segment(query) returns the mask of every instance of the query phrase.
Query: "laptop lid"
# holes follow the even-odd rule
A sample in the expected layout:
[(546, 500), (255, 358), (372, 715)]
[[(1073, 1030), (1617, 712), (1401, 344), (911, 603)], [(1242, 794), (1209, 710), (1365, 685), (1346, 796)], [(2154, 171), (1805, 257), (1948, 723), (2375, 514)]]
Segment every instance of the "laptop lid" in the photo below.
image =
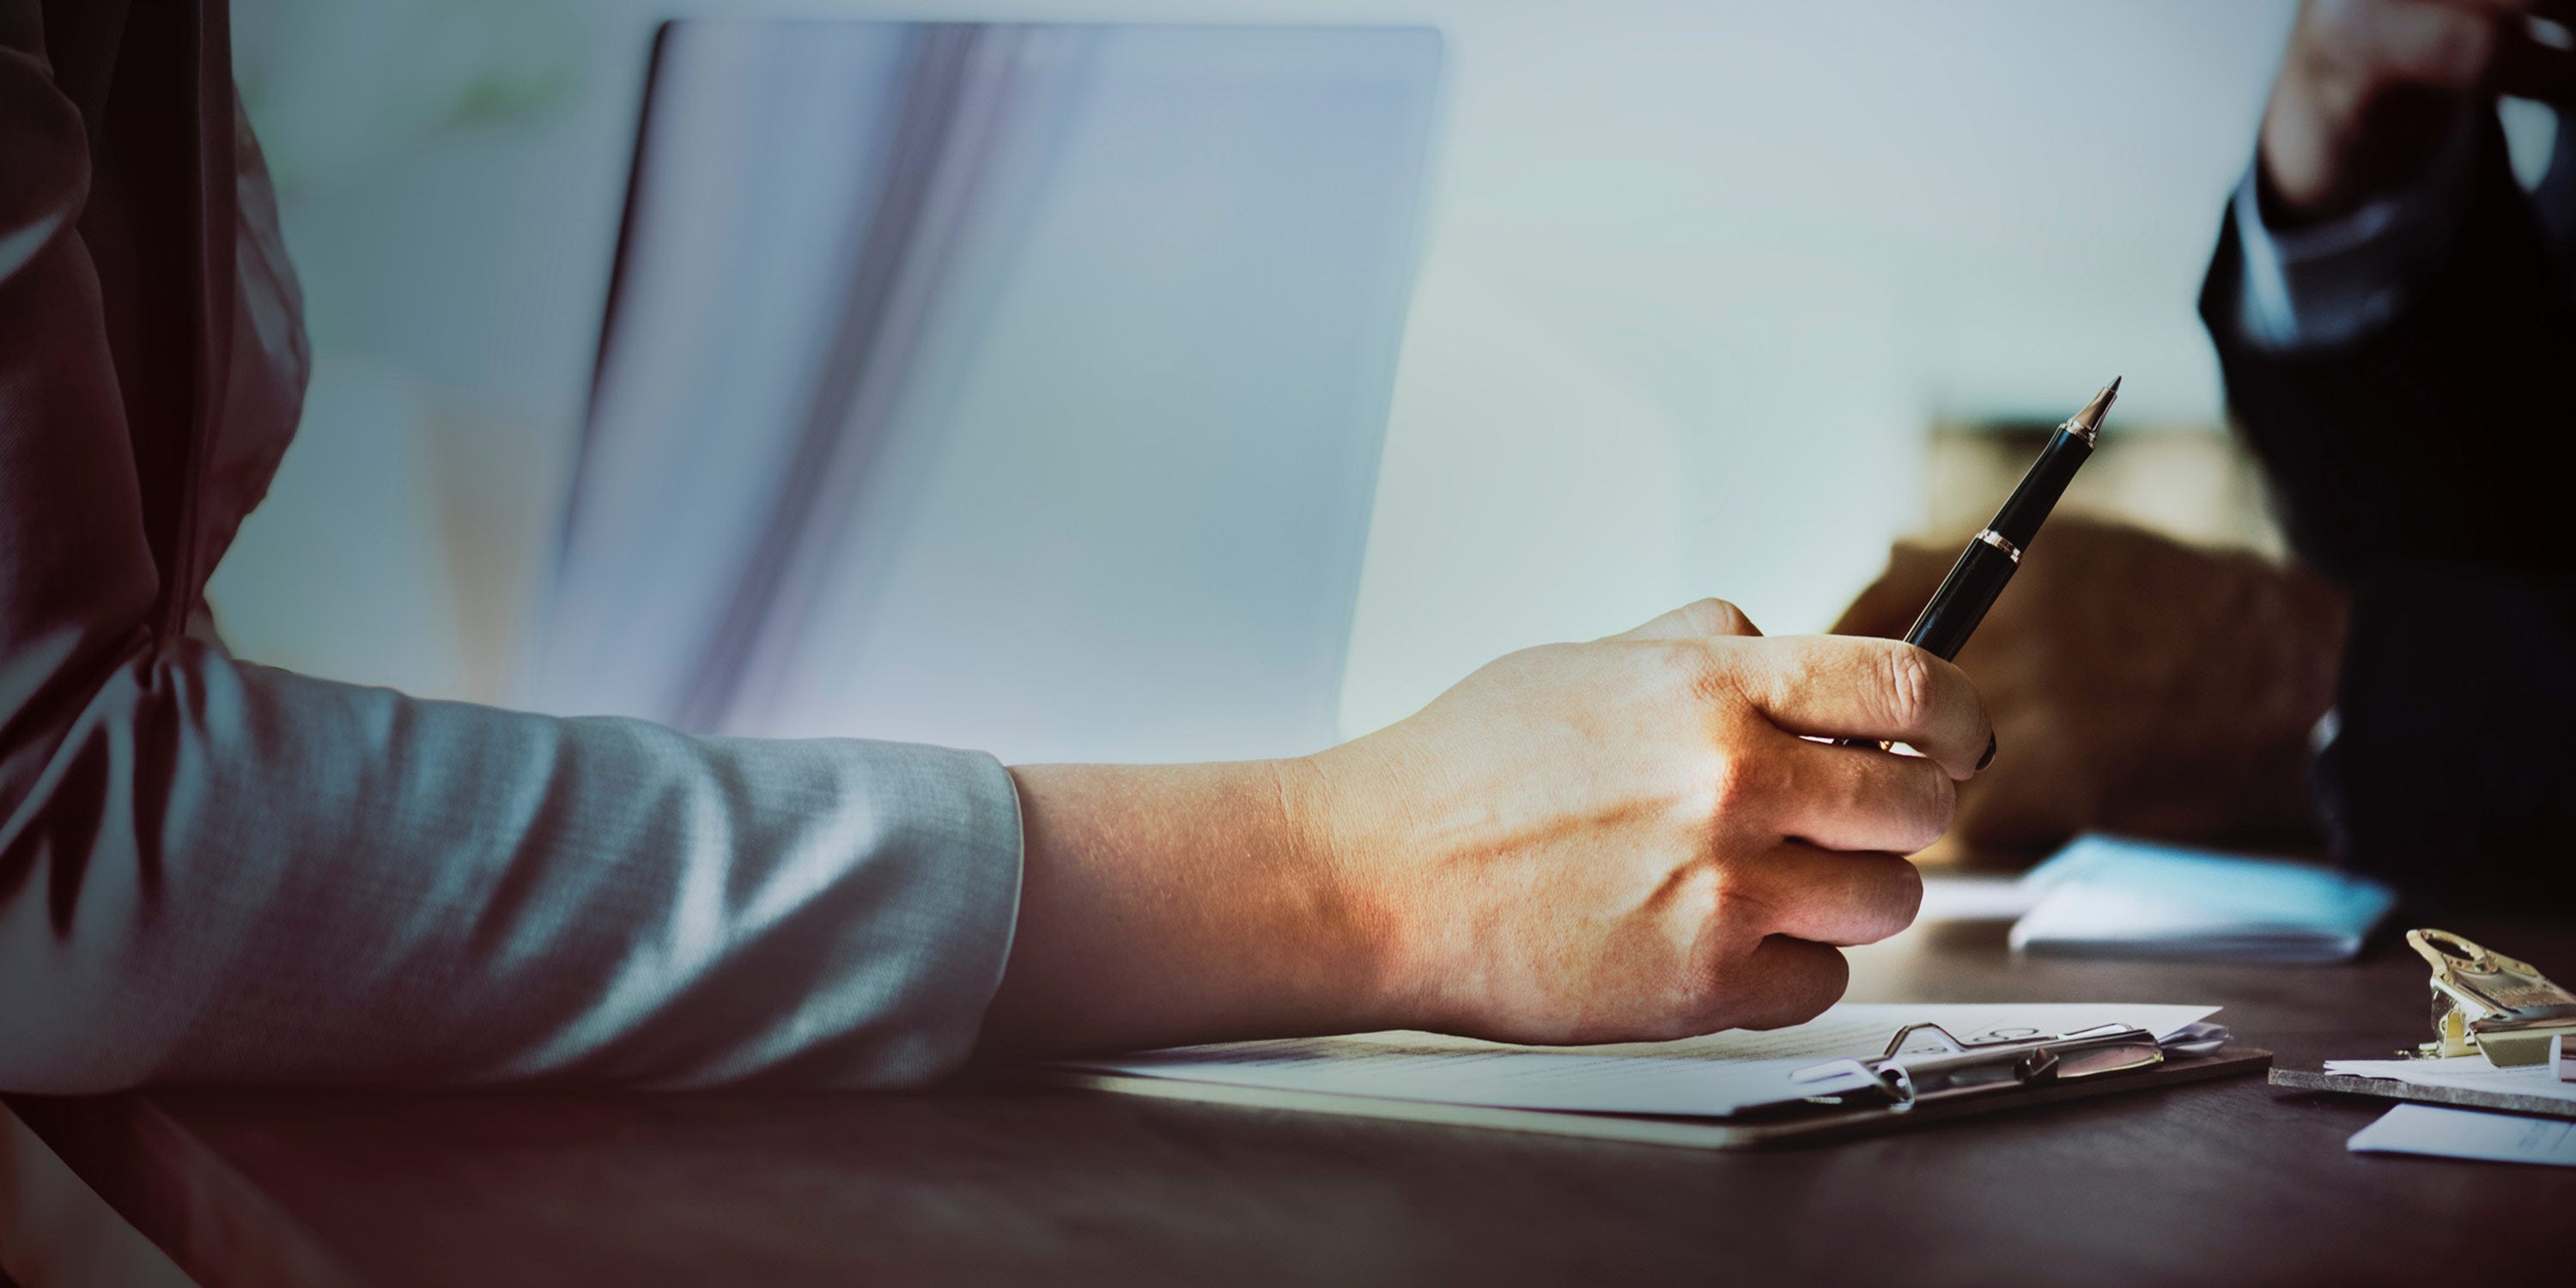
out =
[(668, 23), (658, 37), (581, 457), (525, 702), (541, 710), (635, 714), (710, 733), (903, 739), (988, 749), (1008, 759), (1163, 760), (1285, 755), (1329, 744), (1415, 252), (1442, 50), (1436, 32), (1413, 29), (711, 21)]

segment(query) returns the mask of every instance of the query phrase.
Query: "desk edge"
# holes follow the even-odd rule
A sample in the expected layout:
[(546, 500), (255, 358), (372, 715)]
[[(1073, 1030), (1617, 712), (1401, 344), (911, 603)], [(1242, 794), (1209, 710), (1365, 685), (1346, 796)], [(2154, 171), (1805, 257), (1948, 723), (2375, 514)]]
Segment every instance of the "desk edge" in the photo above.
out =
[(7, 1107), (113, 1210), (204, 1288), (360, 1288), (364, 1281), (271, 1198), (140, 1092), (94, 1097), (5, 1096)]

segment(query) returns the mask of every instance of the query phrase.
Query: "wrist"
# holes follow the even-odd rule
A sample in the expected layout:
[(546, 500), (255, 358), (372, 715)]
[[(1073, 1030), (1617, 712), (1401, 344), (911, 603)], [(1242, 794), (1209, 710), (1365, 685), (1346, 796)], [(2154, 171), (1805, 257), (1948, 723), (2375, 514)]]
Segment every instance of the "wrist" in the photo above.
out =
[(1124, 1049), (1303, 1033), (1345, 1032), (1394, 1026), (1404, 1014), (1388, 1004), (1371, 900), (1333, 839), (1331, 795), (1302, 760), (1142, 766), (1014, 766), (1022, 806), (1024, 858), (1020, 915), (1010, 955), (986, 1022), (988, 1046), (1021, 1054)]
[(1316, 754), (1273, 762), (1284, 834), (1296, 863), (1319, 891), (1318, 904), (1331, 910), (1319, 920), (1335, 929), (1316, 946), (1338, 963), (1344, 999), (1361, 1028), (1419, 1028), (1429, 1020), (1418, 970), (1411, 969), (1411, 922), (1394, 858), (1408, 851), (1384, 809), (1389, 770), (1369, 739)]

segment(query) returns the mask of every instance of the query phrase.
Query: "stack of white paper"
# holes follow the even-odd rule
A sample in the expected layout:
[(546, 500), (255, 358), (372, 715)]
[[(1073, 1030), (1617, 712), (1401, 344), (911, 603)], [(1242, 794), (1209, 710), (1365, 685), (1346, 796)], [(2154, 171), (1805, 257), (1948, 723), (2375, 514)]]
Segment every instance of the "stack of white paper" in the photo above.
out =
[(2332, 869), (2096, 835), (2082, 836), (2022, 879), (2037, 901), (2014, 926), (2009, 940), (2016, 950), (2090, 955), (2296, 963), (2346, 960), (2357, 954), (2366, 935), (2395, 903), (2394, 893), (2384, 885)]

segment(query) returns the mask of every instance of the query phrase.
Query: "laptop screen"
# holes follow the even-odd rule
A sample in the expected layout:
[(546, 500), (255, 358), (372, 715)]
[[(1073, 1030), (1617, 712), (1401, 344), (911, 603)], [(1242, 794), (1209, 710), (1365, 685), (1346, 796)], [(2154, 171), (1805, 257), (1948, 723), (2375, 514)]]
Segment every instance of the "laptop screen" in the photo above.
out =
[(1441, 55), (1436, 33), (1412, 29), (719, 21), (673, 22), (658, 39), (582, 454), (526, 703), (555, 713), (631, 713), (710, 733), (890, 738), (983, 748), (1013, 760), (1199, 760), (1294, 753), (1328, 745), (1413, 266)]

